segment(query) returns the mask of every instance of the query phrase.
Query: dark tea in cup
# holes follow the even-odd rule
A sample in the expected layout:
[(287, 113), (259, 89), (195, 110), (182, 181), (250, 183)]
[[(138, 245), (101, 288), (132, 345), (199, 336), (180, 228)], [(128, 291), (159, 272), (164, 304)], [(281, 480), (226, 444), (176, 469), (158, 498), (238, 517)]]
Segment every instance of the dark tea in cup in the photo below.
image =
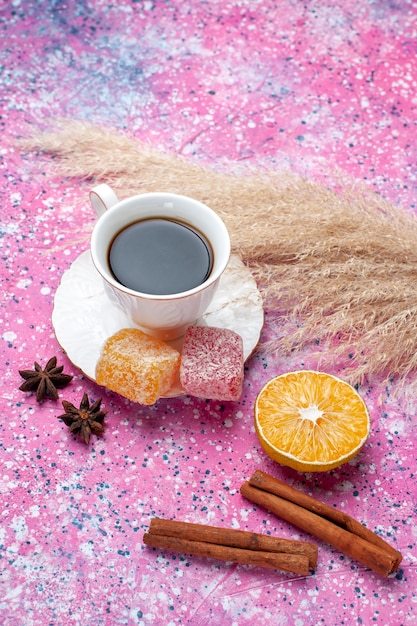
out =
[(104, 183), (91, 190), (90, 195), (91, 204), (98, 217), (91, 236), (91, 254), (94, 265), (102, 277), (105, 295), (127, 318), (124, 323), (126, 327), (131, 324), (164, 341), (170, 341), (182, 337), (189, 325), (196, 322), (208, 309), (230, 258), (230, 238), (226, 227), (220, 216), (206, 205), (190, 197), (167, 192), (149, 192), (129, 197), (119, 201), (113, 190)]
[(195, 228), (184, 222), (164, 217), (153, 217), (139, 220), (123, 228), (112, 240), (109, 250), (109, 265), (114, 278), (125, 287), (141, 293), (157, 295), (177, 294), (188, 291), (204, 283), (210, 275), (213, 264), (213, 250), (207, 238)]

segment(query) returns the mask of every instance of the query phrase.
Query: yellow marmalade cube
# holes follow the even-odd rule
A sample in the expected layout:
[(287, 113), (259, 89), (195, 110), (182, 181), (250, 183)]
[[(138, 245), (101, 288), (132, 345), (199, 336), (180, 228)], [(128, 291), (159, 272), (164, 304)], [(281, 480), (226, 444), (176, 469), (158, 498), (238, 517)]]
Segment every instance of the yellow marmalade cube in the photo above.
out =
[(138, 329), (127, 328), (119, 331), (108, 339), (103, 346), (96, 368), (96, 379), (97, 383), (106, 387), (133, 401), (147, 405), (153, 404), (171, 388), (178, 376), (181, 357), (179, 352), (164, 342), (148, 335)]

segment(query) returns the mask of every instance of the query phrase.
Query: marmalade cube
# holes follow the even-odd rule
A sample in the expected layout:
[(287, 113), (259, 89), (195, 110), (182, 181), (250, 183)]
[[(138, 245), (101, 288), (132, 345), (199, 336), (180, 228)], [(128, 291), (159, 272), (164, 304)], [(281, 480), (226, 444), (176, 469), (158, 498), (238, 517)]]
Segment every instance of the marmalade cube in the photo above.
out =
[(97, 383), (106, 387), (133, 401), (147, 405), (153, 404), (170, 389), (178, 377), (180, 362), (180, 353), (164, 342), (148, 335), (138, 329), (127, 328), (119, 331), (108, 339), (104, 345), (96, 367), (96, 379)]
[(230, 329), (204, 326), (189, 326), (184, 337), (180, 370), (180, 379), (183, 389), (187, 394), (206, 399), (214, 399), (226, 401), (238, 401), (242, 392), (244, 369), (243, 342), (240, 335)]

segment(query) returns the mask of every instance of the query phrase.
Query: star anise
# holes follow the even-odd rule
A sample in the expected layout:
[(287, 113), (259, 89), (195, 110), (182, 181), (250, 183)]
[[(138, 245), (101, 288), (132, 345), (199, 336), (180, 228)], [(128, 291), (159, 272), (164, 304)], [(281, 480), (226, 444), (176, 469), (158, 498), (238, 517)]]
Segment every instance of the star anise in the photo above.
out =
[(100, 409), (102, 399), (101, 398), (94, 402), (91, 406), (87, 395), (85, 392), (78, 408), (68, 401), (64, 400), (62, 402), (65, 412), (65, 414), (58, 416), (69, 428), (70, 432), (78, 435), (87, 445), (90, 440), (90, 436), (92, 432), (97, 435), (101, 435), (104, 431), (103, 420), (107, 412)]
[(39, 402), (43, 401), (45, 397), (49, 397), (53, 399), (58, 399), (58, 394), (57, 389), (65, 387), (74, 377), (63, 373), (63, 366), (57, 366), (57, 360), (55, 356), (48, 360), (44, 370), (36, 361), (34, 364), (34, 370), (19, 370), (19, 373), (25, 380), (18, 389), (25, 392), (30, 391), (36, 391), (36, 400)]

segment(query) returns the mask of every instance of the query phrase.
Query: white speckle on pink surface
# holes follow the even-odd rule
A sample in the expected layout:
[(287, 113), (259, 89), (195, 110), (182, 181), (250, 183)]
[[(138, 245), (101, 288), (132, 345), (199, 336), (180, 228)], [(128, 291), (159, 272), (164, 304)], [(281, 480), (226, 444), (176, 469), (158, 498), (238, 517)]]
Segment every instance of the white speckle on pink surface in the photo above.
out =
[(22, 594), (23, 589), (23, 585), (19, 585), (12, 589), (4, 596), (4, 600), (12, 600), (16, 598)]
[(28, 528), (26, 524), (26, 521), (24, 517), (15, 515), (12, 519), (10, 523), (10, 527), (13, 531), (17, 540), (22, 541), (27, 538), (28, 532)]

